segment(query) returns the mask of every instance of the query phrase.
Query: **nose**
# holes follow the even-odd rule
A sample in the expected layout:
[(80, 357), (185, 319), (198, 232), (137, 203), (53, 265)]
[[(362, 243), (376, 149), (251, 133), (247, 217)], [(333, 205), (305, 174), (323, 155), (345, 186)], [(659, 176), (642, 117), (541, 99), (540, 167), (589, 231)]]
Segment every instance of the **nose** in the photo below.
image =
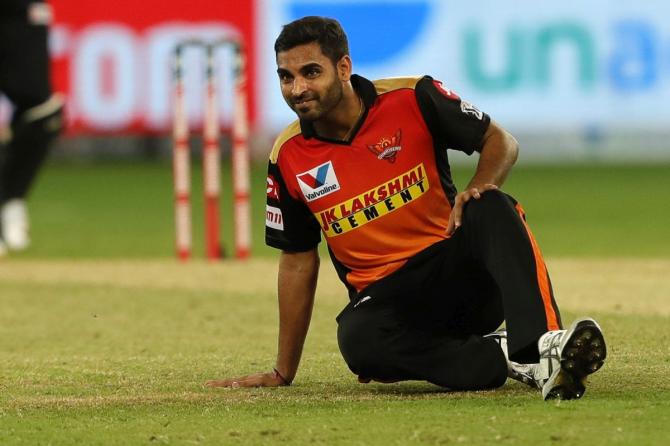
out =
[(292, 87), (292, 91), (291, 92), (294, 97), (298, 97), (302, 95), (307, 89), (307, 84), (304, 78), (300, 77), (296, 77), (294, 80)]

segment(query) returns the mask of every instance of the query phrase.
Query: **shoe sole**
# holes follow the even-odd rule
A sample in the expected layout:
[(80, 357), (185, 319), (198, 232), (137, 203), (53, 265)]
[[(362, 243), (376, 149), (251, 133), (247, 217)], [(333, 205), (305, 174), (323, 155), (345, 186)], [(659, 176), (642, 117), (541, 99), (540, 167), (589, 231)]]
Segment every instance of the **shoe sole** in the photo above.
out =
[(579, 399), (585, 394), (585, 384), (587, 376), (597, 371), (603, 366), (607, 352), (604, 336), (597, 322), (592, 319), (587, 318), (575, 321), (567, 332), (562, 341), (560, 347), (561, 356), (560, 361), (560, 368), (554, 371), (542, 388), (542, 393), (545, 400), (557, 398), (563, 400)]

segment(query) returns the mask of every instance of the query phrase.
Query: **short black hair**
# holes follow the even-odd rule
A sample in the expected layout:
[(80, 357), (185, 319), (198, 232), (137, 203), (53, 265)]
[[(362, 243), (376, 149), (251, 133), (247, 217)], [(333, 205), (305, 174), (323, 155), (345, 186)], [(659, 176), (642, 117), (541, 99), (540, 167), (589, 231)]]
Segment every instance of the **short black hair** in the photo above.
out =
[(314, 42), (318, 43), (323, 53), (335, 64), (344, 56), (349, 54), (348, 40), (346, 34), (338, 21), (331, 18), (316, 16), (306, 16), (283, 26), (282, 30), (275, 42), (274, 48), (276, 54), (280, 52), (289, 50), (297, 46)]

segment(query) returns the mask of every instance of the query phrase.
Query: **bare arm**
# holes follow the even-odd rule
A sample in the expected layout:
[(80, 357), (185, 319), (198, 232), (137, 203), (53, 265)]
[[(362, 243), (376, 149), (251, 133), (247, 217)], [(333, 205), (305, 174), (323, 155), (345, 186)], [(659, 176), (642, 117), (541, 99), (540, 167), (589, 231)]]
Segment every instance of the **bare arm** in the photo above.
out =
[(486, 184), (492, 184), (500, 187), (504, 182), (509, 172), (516, 161), (518, 156), (518, 144), (515, 138), (505, 130), (492, 121), (484, 135), (482, 147), (476, 171), (467, 188), (480, 187)]
[(518, 144), (515, 138), (492, 120), (483, 138), (479, 161), (474, 175), (465, 190), (459, 193), (456, 197), (447, 229), (447, 234), (452, 234), (461, 224), (462, 211), (465, 204), (472, 198), (479, 199), (482, 193), (488, 190), (496, 189), (503, 184), (518, 156)]
[(231, 378), (207, 382), (209, 387), (258, 387), (288, 385), (296, 375), (311, 317), (318, 274), (319, 264), (318, 251), (315, 249), (310, 251), (297, 253), (282, 252), (279, 263), (278, 286), (279, 314), (279, 329), (278, 352), (275, 370), (236, 378)]
[(278, 286), (280, 322), (277, 360), (276, 367), (280, 374), (290, 382), (296, 375), (301, 356), (304, 343), (311, 318), (319, 268), (319, 262), (318, 251), (314, 250), (302, 253), (282, 253), (279, 268)]

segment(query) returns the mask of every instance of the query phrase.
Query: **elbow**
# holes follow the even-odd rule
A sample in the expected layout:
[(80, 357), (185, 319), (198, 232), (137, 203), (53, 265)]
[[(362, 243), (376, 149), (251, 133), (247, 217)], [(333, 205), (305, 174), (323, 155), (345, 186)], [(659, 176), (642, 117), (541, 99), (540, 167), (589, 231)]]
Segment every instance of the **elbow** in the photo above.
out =
[(320, 259), (317, 248), (302, 252), (295, 252), (283, 251), (280, 260), (280, 266), (288, 270), (304, 273), (306, 272), (310, 273), (318, 270), (320, 265)]
[(495, 144), (499, 149), (501, 154), (510, 166), (511, 165), (515, 164), (518, 158), (519, 152), (519, 143), (513, 135), (501, 127), (496, 127)]
[(492, 121), (483, 138), (481, 153), (485, 151), (489, 152), (495, 156), (499, 161), (511, 166), (517, 161), (519, 152), (519, 146), (518, 142), (514, 136), (496, 123)]
[(320, 258), (318, 254), (318, 251), (315, 250), (314, 256), (312, 260), (312, 266), (313, 270), (318, 271), (320, 267)]
[(509, 133), (505, 131), (505, 147), (506, 145), (509, 160), (511, 165), (515, 164), (518, 159), (519, 153), (519, 144), (515, 137)]

